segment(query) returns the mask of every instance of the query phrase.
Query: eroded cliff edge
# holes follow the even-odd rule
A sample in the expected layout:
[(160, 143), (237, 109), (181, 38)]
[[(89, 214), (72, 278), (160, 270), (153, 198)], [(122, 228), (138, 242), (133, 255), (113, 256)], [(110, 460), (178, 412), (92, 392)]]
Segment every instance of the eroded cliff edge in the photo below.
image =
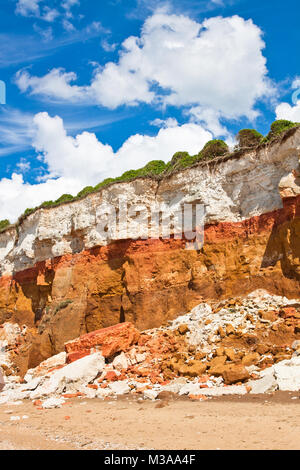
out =
[[(140, 330), (153, 327), (188, 311), (202, 300), (245, 294), (259, 287), (289, 297), (299, 297), (300, 265), (300, 180), (299, 175), (300, 129), (296, 129), (271, 146), (190, 168), (158, 181), (144, 177), (127, 183), (117, 183), (97, 193), (91, 194), (81, 200), (50, 209), (41, 209), (25, 219), (18, 228), (11, 228), (0, 235), (0, 324), (7, 320), (28, 325), (32, 336), (23, 352), (20, 368), (34, 367), (42, 360), (63, 350), (65, 342), (85, 333), (123, 321), (132, 321)], [(179, 196), (179, 204), (190, 203), (204, 204), (206, 211), (205, 243), (201, 250), (186, 250), (184, 241), (173, 239), (135, 240), (137, 227), (131, 220), (128, 231), (119, 226), (118, 236), (108, 227), (105, 236), (99, 231), (107, 204), (117, 206), (120, 200), (130, 205), (140, 204), (149, 207), (165, 202), (167, 206)], [(144, 231), (149, 229), (145, 222)]]

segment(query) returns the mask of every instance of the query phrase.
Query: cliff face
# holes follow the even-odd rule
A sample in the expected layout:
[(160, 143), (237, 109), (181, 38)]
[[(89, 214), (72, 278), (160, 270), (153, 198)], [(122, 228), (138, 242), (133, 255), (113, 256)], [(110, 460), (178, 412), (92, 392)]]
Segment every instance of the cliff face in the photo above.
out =
[[(27, 325), (32, 336), (30, 344), (24, 351), (23, 363), (32, 367), (44, 359), (63, 350), (65, 342), (85, 333), (124, 321), (131, 321), (140, 329), (151, 328), (188, 311), (202, 300), (213, 299), (245, 294), (257, 288), (264, 288), (271, 292), (290, 297), (299, 297), (300, 265), (300, 179), (299, 174), (300, 128), (272, 146), (219, 161), (190, 168), (162, 180), (139, 179), (132, 182), (115, 184), (81, 200), (50, 209), (41, 209), (25, 219), (18, 229), (12, 228), (0, 235), (0, 323), (11, 321)], [(177, 205), (196, 203), (205, 205), (205, 237), (203, 249), (186, 251), (184, 240), (174, 238), (166, 239), (136, 239), (138, 227), (146, 238), (150, 221), (128, 216), (125, 221), (128, 225), (120, 223), (117, 231), (108, 225), (103, 236), (103, 219), (108, 207), (117, 207), (120, 200), (129, 207), (136, 205), (149, 208), (165, 203), (169, 211), (175, 198)]]

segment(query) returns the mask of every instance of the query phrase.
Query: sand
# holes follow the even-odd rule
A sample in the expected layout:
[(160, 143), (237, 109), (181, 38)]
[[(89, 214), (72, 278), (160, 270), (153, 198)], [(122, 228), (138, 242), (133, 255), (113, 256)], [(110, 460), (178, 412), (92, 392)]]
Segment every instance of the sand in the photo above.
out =
[[(203, 402), (193, 401), (187, 398), (176, 399), (166, 397), (162, 400), (154, 402), (122, 397), (117, 400), (101, 400), (71, 399), (61, 409), (39, 410), (29, 401), (25, 401), (20, 405), (0, 405), (0, 450), (52, 450), (95, 449), (99, 450), (134, 449), (174, 450), (219, 449), (300, 449), (300, 393), (278, 392), (272, 395), (215, 398)], [(12, 416), (20, 416), (20, 421), (11, 421)]]

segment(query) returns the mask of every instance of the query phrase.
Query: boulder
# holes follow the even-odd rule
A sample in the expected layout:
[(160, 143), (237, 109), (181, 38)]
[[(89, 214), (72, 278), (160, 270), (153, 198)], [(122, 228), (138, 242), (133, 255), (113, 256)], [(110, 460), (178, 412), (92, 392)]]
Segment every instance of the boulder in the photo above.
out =
[(278, 384), (279, 390), (286, 391), (300, 391), (300, 357), (294, 357), (289, 360), (285, 360), (274, 365), (274, 373)]
[(274, 375), (274, 371), (273, 367), (271, 367), (260, 373), (261, 377), (260, 379), (256, 380), (250, 380), (247, 384), (251, 389), (250, 393), (253, 394), (259, 394), (271, 392), (275, 391), (278, 387), (277, 382)]
[(94, 351), (100, 351), (105, 358), (110, 357), (116, 354), (129, 349), (130, 347), (138, 342), (140, 335), (139, 331), (135, 328), (133, 324), (129, 322), (125, 322), (116, 325), (89, 333), (65, 344), (65, 348), (67, 355), (67, 362), (70, 363), (90, 354)]
[(123, 351), (122, 353), (115, 357), (115, 358), (112, 363), (112, 365), (115, 369), (120, 370), (128, 369), (129, 363), (127, 358)]
[(40, 365), (33, 369), (29, 369), (26, 374), (24, 378), (25, 381), (28, 382), (32, 380), (34, 378), (39, 377), (44, 375), (48, 372), (52, 370), (57, 369), (65, 365), (66, 365), (66, 352), (62, 352), (58, 354), (49, 358), (41, 363)]
[(246, 380), (250, 377), (249, 373), (245, 367), (241, 364), (229, 364), (224, 366), (224, 369), (222, 374), (225, 384), (233, 384), (238, 382), (242, 382)]
[(61, 394), (64, 390), (66, 393), (80, 391), (81, 387), (87, 384), (96, 378), (99, 373), (102, 372), (105, 366), (105, 362), (103, 357), (100, 352), (85, 357), (54, 372), (48, 377), (46, 376), (45, 381), (40, 385), (30, 394), (30, 398), (34, 399), (53, 394)]
[(243, 365), (246, 366), (256, 365), (259, 361), (260, 360), (260, 356), (257, 352), (253, 352), (248, 354), (247, 354), (243, 357), (242, 362)]
[(113, 382), (109, 384), (109, 387), (112, 392), (117, 395), (121, 395), (129, 393), (131, 389), (130, 388), (127, 383), (128, 382), (123, 381), (119, 381), (117, 382)]

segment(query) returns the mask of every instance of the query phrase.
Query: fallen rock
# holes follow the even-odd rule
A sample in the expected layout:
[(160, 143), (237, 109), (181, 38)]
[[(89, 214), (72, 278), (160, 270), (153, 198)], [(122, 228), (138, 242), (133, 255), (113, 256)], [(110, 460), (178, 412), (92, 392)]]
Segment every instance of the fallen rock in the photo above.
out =
[(118, 370), (127, 369), (129, 365), (127, 358), (124, 352), (121, 353), (121, 354), (116, 357), (115, 358), (112, 363), (112, 366), (116, 369)]
[(109, 387), (114, 394), (118, 395), (122, 395), (130, 392), (131, 389), (127, 383), (128, 382), (122, 381), (118, 381), (120, 382), (113, 382), (109, 384)]
[(274, 375), (274, 371), (273, 367), (271, 367), (260, 373), (261, 377), (261, 378), (257, 380), (251, 380), (247, 382), (247, 385), (251, 387), (251, 389), (250, 393), (253, 394), (261, 394), (275, 391), (278, 387), (278, 385)]
[(39, 386), (30, 394), (30, 398), (34, 399), (53, 394), (61, 394), (63, 391), (72, 393), (77, 391), (81, 391), (80, 389), (83, 385), (87, 384), (96, 378), (99, 373), (102, 372), (105, 366), (105, 362), (101, 353), (95, 353), (66, 366), (59, 370), (54, 372), (48, 378), (46, 377), (44, 382)]
[(260, 356), (257, 352), (253, 352), (253, 353), (246, 354), (242, 359), (242, 363), (244, 366), (248, 366), (255, 365), (259, 362), (260, 358)]
[(234, 384), (238, 382), (243, 382), (248, 379), (250, 378), (249, 372), (247, 370), (243, 365), (239, 364), (227, 364), (229, 365), (225, 365), (224, 370), (222, 374), (225, 384)]
[(79, 356), (83, 357), (96, 350), (101, 352), (104, 358), (112, 356), (120, 352), (125, 351), (138, 342), (140, 335), (139, 331), (135, 328), (133, 324), (129, 322), (126, 322), (89, 333), (65, 344), (65, 349), (67, 353), (67, 362), (69, 363), (77, 361)]
[(63, 398), (59, 398), (51, 397), (43, 402), (42, 404), (42, 408), (46, 409), (61, 408), (65, 401)]
[(31, 381), (33, 378), (45, 375), (48, 372), (57, 368), (63, 367), (66, 363), (66, 358), (67, 356), (65, 352), (62, 352), (57, 355), (53, 356), (48, 359), (44, 361), (35, 368), (33, 369), (29, 369), (23, 379), (27, 382)]
[(158, 392), (152, 389), (148, 389), (143, 392), (144, 397), (149, 399), (154, 400), (157, 398), (158, 394)]
[(279, 390), (286, 391), (300, 391), (300, 357), (293, 357), (292, 359), (283, 361), (274, 365), (274, 373), (278, 386)]

